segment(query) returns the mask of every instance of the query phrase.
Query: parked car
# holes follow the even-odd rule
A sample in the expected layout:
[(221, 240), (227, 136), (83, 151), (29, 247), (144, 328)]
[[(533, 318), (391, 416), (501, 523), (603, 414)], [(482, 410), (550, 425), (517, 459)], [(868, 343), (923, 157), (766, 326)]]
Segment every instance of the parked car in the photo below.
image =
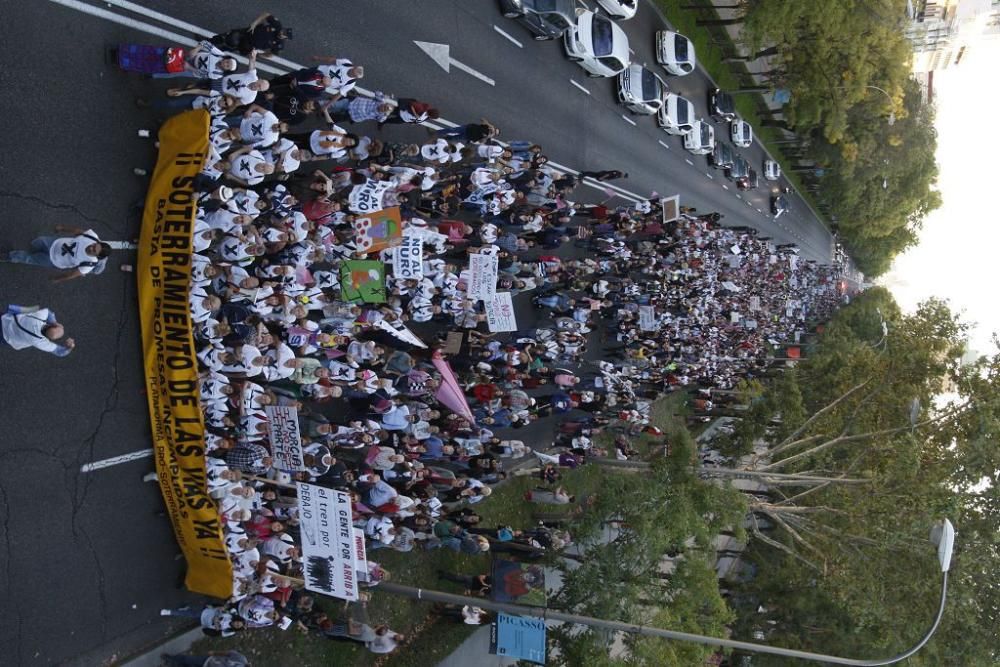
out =
[(678, 76), (684, 76), (694, 71), (696, 64), (696, 58), (694, 46), (686, 37), (677, 32), (662, 30), (656, 33), (656, 44), (655, 53), (657, 61), (671, 74)]
[(735, 103), (732, 96), (717, 88), (709, 91), (708, 96), (708, 106), (711, 117), (717, 122), (723, 121), (729, 122), (736, 118), (735, 107)]
[(766, 181), (775, 181), (781, 178), (781, 169), (779, 164), (775, 160), (766, 159), (763, 164), (763, 175)]
[(684, 148), (693, 154), (699, 155), (703, 155), (711, 153), (715, 146), (714, 129), (711, 124), (703, 120), (699, 119), (693, 123), (692, 128), (683, 134), (683, 140)]
[(685, 98), (673, 93), (667, 93), (657, 115), (657, 124), (669, 134), (684, 134), (692, 128), (696, 120), (694, 104)]
[(536, 40), (548, 40), (561, 37), (575, 19), (577, 6), (575, 0), (499, 0), (501, 11), (505, 17), (516, 19), (531, 32)]
[(726, 169), (726, 177), (735, 183), (739, 189), (740, 181), (744, 181), (748, 178), (750, 169), (749, 163), (740, 155), (736, 155), (731, 166)]
[(737, 118), (731, 121), (730, 133), (733, 144), (742, 148), (747, 148), (752, 144), (753, 138), (753, 133), (751, 125), (747, 122), (739, 118)]
[(609, 77), (617, 75), (627, 67), (630, 60), (627, 36), (622, 29), (607, 17), (587, 10), (578, 13), (575, 20), (563, 35), (565, 49), (568, 57), (576, 62), (588, 72), (590, 76), (601, 77)]
[(733, 166), (734, 160), (734, 154), (732, 148), (724, 142), (720, 141), (715, 146), (713, 151), (708, 154), (708, 161), (711, 166), (716, 169), (728, 169)]
[(634, 113), (649, 115), (657, 113), (663, 105), (663, 100), (667, 85), (652, 71), (638, 64), (633, 63), (618, 75), (618, 100)]
[(781, 195), (775, 195), (771, 197), (771, 211), (775, 219), (776, 219), (788, 211), (789, 206), (787, 198)]
[(619, 20), (626, 20), (631, 18), (635, 15), (638, 5), (638, 0), (597, 0), (597, 3), (613, 18)]
[(748, 174), (746, 178), (735, 181), (737, 188), (741, 190), (751, 190), (756, 189), (759, 185), (758, 172), (751, 167), (748, 170)]

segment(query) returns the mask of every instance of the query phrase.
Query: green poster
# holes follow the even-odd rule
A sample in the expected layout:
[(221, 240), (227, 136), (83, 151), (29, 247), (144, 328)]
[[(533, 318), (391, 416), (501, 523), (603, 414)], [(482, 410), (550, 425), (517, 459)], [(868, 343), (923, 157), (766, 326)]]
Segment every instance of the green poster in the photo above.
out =
[(352, 302), (381, 303), (386, 302), (385, 273), (385, 266), (382, 262), (370, 260), (350, 260), (342, 263), (340, 269), (341, 290), (343, 300)]

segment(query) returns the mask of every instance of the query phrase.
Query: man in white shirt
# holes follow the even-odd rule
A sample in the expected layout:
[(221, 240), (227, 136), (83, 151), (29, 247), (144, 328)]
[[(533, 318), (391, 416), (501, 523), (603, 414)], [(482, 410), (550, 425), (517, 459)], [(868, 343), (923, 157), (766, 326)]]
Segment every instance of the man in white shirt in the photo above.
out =
[(69, 354), (75, 346), (73, 338), (67, 338), (60, 344), (56, 342), (65, 335), (63, 326), (57, 322), (55, 314), (47, 308), (18, 306), (11, 304), (0, 318), (2, 325), (2, 338), (0, 338), (0, 347), (5, 345), (17, 350), (25, 349), (31, 347), (63, 357)]
[(81, 277), (90, 273), (99, 274), (104, 270), (111, 248), (109, 244), (102, 242), (93, 229), (84, 230), (74, 227), (55, 225), (55, 231), (73, 234), (67, 237), (44, 236), (32, 240), (29, 251), (10, 251), (4, 261), (61, 269), (64, 273), (53, 282), (61, 282)]

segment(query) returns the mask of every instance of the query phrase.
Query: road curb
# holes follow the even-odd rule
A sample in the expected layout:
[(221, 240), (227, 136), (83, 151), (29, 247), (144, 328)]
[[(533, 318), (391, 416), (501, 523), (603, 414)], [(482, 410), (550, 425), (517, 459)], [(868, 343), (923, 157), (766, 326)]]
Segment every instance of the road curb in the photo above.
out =
[(118, 667), (161, 667), (162, 663), (161, 657), (164, 653), (171, 654), (183, 653), (190, 649), (193, 643), (204, 637), (200, 627), (196, 625), (143, 649), (139, 653), (115, 663)]

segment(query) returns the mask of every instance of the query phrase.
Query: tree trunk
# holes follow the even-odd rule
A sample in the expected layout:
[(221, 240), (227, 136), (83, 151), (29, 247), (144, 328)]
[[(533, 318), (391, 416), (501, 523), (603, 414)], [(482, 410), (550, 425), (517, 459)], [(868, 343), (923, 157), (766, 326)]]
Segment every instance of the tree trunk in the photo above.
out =
[(793, 128), (784, 120), (772, 120), (766, 119), (762, 121), (762, 125), (766, 127), (772, 127), (779, 128), (785, 130), (789, 132), (794, 132)]
[(743, 23), (745, 19), (742, 16), (737, 18), (725, 19), (700, 19), (696, 21), (696, 26), (711, 26), (716, 25), (721, 26), (738, 25)]
[(776, 47), (770, 47), (747, 56), (736, 56), (724, 59), (727, 61), (737, 61), (750, 62), (763, 57), (773, 56), (779, 54), (779, 49)]

